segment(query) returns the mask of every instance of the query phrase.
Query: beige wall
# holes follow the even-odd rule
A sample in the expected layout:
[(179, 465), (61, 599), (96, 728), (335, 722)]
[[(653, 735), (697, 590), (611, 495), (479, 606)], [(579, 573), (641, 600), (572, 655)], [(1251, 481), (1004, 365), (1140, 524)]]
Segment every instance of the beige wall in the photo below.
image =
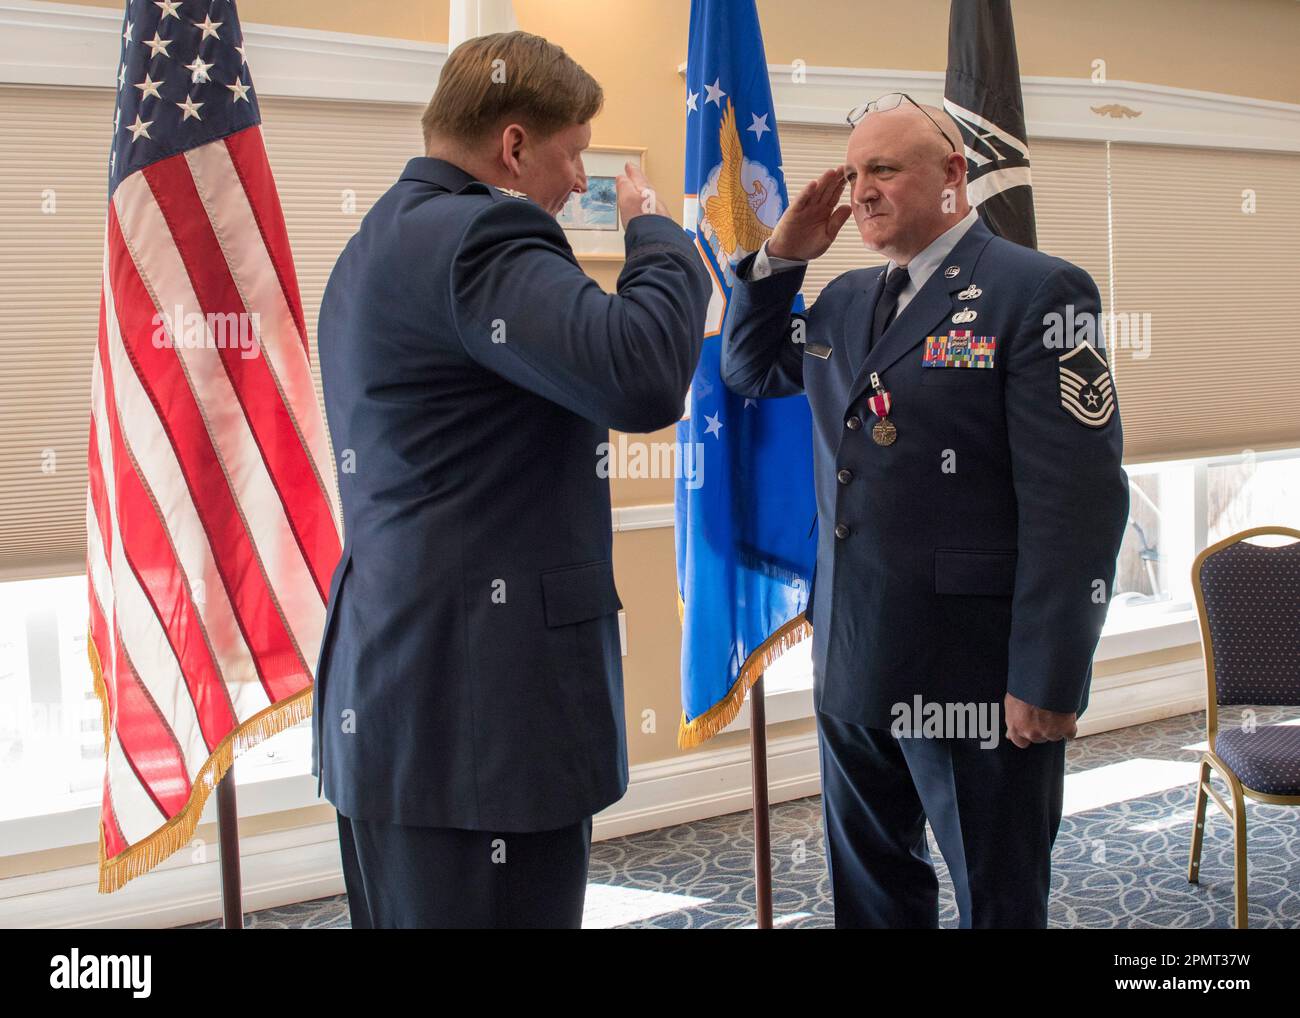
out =
[[(414, 0), (398, 3), (375, 0), (240, 0), (238, 7), (240, 23), (253, 23), (396, 38), (425, 42), (446, 43), (448, 38), (449, 0)], [(80, 5), (125, 10), (124, 0), (79, 0)]]
[[(1022, 75), (1087, 77), (1094, 59), (1106, 59), (1108, 77), (1300, 103), (1296, 55), (1300, 50), (1300, 11), (1292, 0), (1018, 0), (1013, 5)], [(949, 0), (912, 0), (895, 4), (868, 0), (756, 0), (770, 64), (802, 59), (809, 65), (941, 70), (945, 67)], [(647, 101), (685, 55), (689, 0), (619, 0), (616, 6), (596, 0), (514, 0), (518, 25), (563, 45), (613, 92), (619, 84), (637, 83), (633, 90), (618, 89), (619, 111)], [(241, 0), (240, 15), (245, 21), (434, 42), (447, 41), (448, 0), (415, 0), (401, 4), (347, 0)], [(83, 4), (122, 10), (122, 0), (82, 0)], [(623, 115), (609, 106), (605, 120)]]
[[(1300, 5), (1290, 0), (1053, 0), (1019, 0), (1014, 9), (1022, 74), (1086, 78), (1094, 59), (1106, 59), (1108, 77), (1300, 103)], [(646, 146), (649, 175), (676, 214), (681, 210), (683, 168), (682, 81), (675, 67), (685, 59), (689, 6), (686, 0), (620, 0), (614, 9), (604, 0), (514, 0), (519, 26), (559, 43), (602, 82), (607, 97), (603, 112), (593, 125), (593, 144)], [(757, 0), (770, 63), (804, 60), (808, 65), (941, 70), (945, 65), (948, 0), (910, 0), (902, 5), (850, 0)], [(634, 764), (677, 755), (679, 629), (676, 614), (672, 531), (662, 529), (618, 534), (615, 541), (617, 583), (628, 614), (629, 655), (625, 664), (630, 760)], [(241, 0), (241, 15), (246, 21), (437, 42), (447, 40), (448, 0), (396, 4), (319, 0)], [(94, 845), (0, 863), (0, 876), (95, 860)], [(615, 481), (614, 503), (622, 506), (672, 501), (672, 481)], [(242, 822), (244, 835), (332, 819), (331, 809), (315, 808)], [(1196, 646), (1099, 664), (1098, 675), (1196, 657)], [(590, 274), (612, 291), (618, 265), (595, 264)], [(811, 731), (811, 721), (772, 725), (772, 737)], [(708, 747), (736, 745), (748, 738), (744, 733), (717, 737)], [(655, 732), (642, 733), (642, 711), (655, 711)], [(119, 0), (85, 0), (96, 5), (121, 9)], [(671, 430), (655, 437), (670, 440)]]
[[(1012, 0), (1021, 74), (1028, 76), (1089, 77), (1093, 59), (1105, 59), (1107, 79), (1128, 80), (1300, 103), (1300, 74), (1295, 61), (1300, 49), (1300, 6), (1287, 0)], [(757, 0), (769, 64), (803, 59), (807, 65), (866, 67), (942, 71), (946, 66), (949, 0), (912, 0), (894, 4), (869, 0)]]

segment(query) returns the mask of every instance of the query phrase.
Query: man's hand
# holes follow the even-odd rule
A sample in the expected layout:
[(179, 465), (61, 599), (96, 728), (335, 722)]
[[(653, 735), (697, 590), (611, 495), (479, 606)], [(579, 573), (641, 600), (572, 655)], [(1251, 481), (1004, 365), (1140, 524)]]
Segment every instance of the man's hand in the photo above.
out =
[(1077, 713), (1060, 713), (1037, 707), (1018, 698), (1008, 692), (1004, 700), (1004, 710), (1007, 738), (1020, 748), (1027, 748), (1030, 744), (1074, 738), (1077, 731)]
[(824, 254), (852, 213), (851, 205), (837, 205), (845, 187), (846, 180), (842, 166), (828, 170), (807, 185), (781, 217), (767, 243), (768, 256), (810, 261)]
[(629, 161), (625, 165), (625, 172), (616, 176), (616, 188), (620, 219), (625, 229), (630, 220), (640, 215), (647, 214), (669, 215), (667, 208), (659, 197), (658, 193), (645, 177), (639, 168)]

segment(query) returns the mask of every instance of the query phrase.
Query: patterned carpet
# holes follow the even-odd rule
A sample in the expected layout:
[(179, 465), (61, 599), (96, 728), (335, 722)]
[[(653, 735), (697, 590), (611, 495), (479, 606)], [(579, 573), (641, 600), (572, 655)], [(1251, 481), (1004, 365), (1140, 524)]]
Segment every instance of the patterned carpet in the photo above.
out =
[[(1198, 752), (1204, 745), (1204, 714), (1197, 713), (1076, 740), (1068, 746), (1065, 813), (1054, 851), (1050, 925), (1060, 927), (1113, 928), (1230, 928), (1233, 910), (1233, 859), (1231, 823), (1210, 803), (1199, 886), (1186, 882)], [(753, 926), (752, 817), (746, 812), (594, 843), (583, 926), (597, 928), (740, 928)], [(794, 928), (831, 926), (833, 916), (822, 848), (820, 797), (810, 797), (777, 805), (772, 811), (773, 893), (776, 924)], [(1250, 927), (1300, 928), (1300, 809), (1247, 801)], [(348, 928), (346, 897), (341, 895), (253, 913), (245, 921), (250, 928)], [(939, 873), (941, 925), (953, 928), (958, 920), (951, 883), (931, 835), (931, 850)], [(1259, 708), (1259, 725), (1300, 719), (1297, 709)], [(216, 921), (185, 928), (216, 927)]]

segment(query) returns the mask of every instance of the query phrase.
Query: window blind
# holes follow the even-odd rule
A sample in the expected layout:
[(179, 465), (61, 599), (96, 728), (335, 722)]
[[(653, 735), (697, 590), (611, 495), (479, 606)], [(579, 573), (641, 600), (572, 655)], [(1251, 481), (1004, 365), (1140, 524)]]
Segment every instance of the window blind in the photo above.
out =
[(1111, 145), (1111, 166), (1116, 310), (1130, 329), (1149, 325), (1149, 355), (1142, 358), (1138, 347), (1112, 348), (1127, 460), (1163, 460), (1300, 444), (1300, 367), (1287, 326), (1296, 311), (1300, 259), (1300, 155), (1116, 143)]
[[(114, 115), (111, 89), (0, 87), (0, 229), (5, 239), (0, 261), (0, 579), (75, 573), (84, 568), (90, 374), (97, 329), (106, 199), (107, 151)], [(286, 219), (311, 343), (313, 378), (320, 398), (319, 369), (314, 347), (320, 300), (335, 258), (375, 199), (395, 181), (407, 159), (422, 152), (419, 105), (340, 102), (271, 97), (260, 99), (264, 136)], [(31, 124), (41, 124), (39, 143), (34, 140)]]

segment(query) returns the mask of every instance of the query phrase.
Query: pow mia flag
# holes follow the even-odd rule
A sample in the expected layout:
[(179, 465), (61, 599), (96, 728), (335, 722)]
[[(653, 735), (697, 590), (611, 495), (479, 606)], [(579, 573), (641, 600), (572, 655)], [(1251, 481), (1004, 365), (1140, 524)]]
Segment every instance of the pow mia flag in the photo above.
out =
[(1059, 376), (1062, 407), (1082, 424), (1098, 428), (1104, 426), (1114, 413), (1115, 405), (1113, 387), (1106, 360), (1090, 343), (1084, 342), (1059, 358)]
[(952, 0), (944, 108), (956, 121), (963, 135), (968, 166), (968, 196), (985, 223), (995, 234), (1028, 247), (1036, 248), (1036, 232), (1022, 95), (1010, 0)]

